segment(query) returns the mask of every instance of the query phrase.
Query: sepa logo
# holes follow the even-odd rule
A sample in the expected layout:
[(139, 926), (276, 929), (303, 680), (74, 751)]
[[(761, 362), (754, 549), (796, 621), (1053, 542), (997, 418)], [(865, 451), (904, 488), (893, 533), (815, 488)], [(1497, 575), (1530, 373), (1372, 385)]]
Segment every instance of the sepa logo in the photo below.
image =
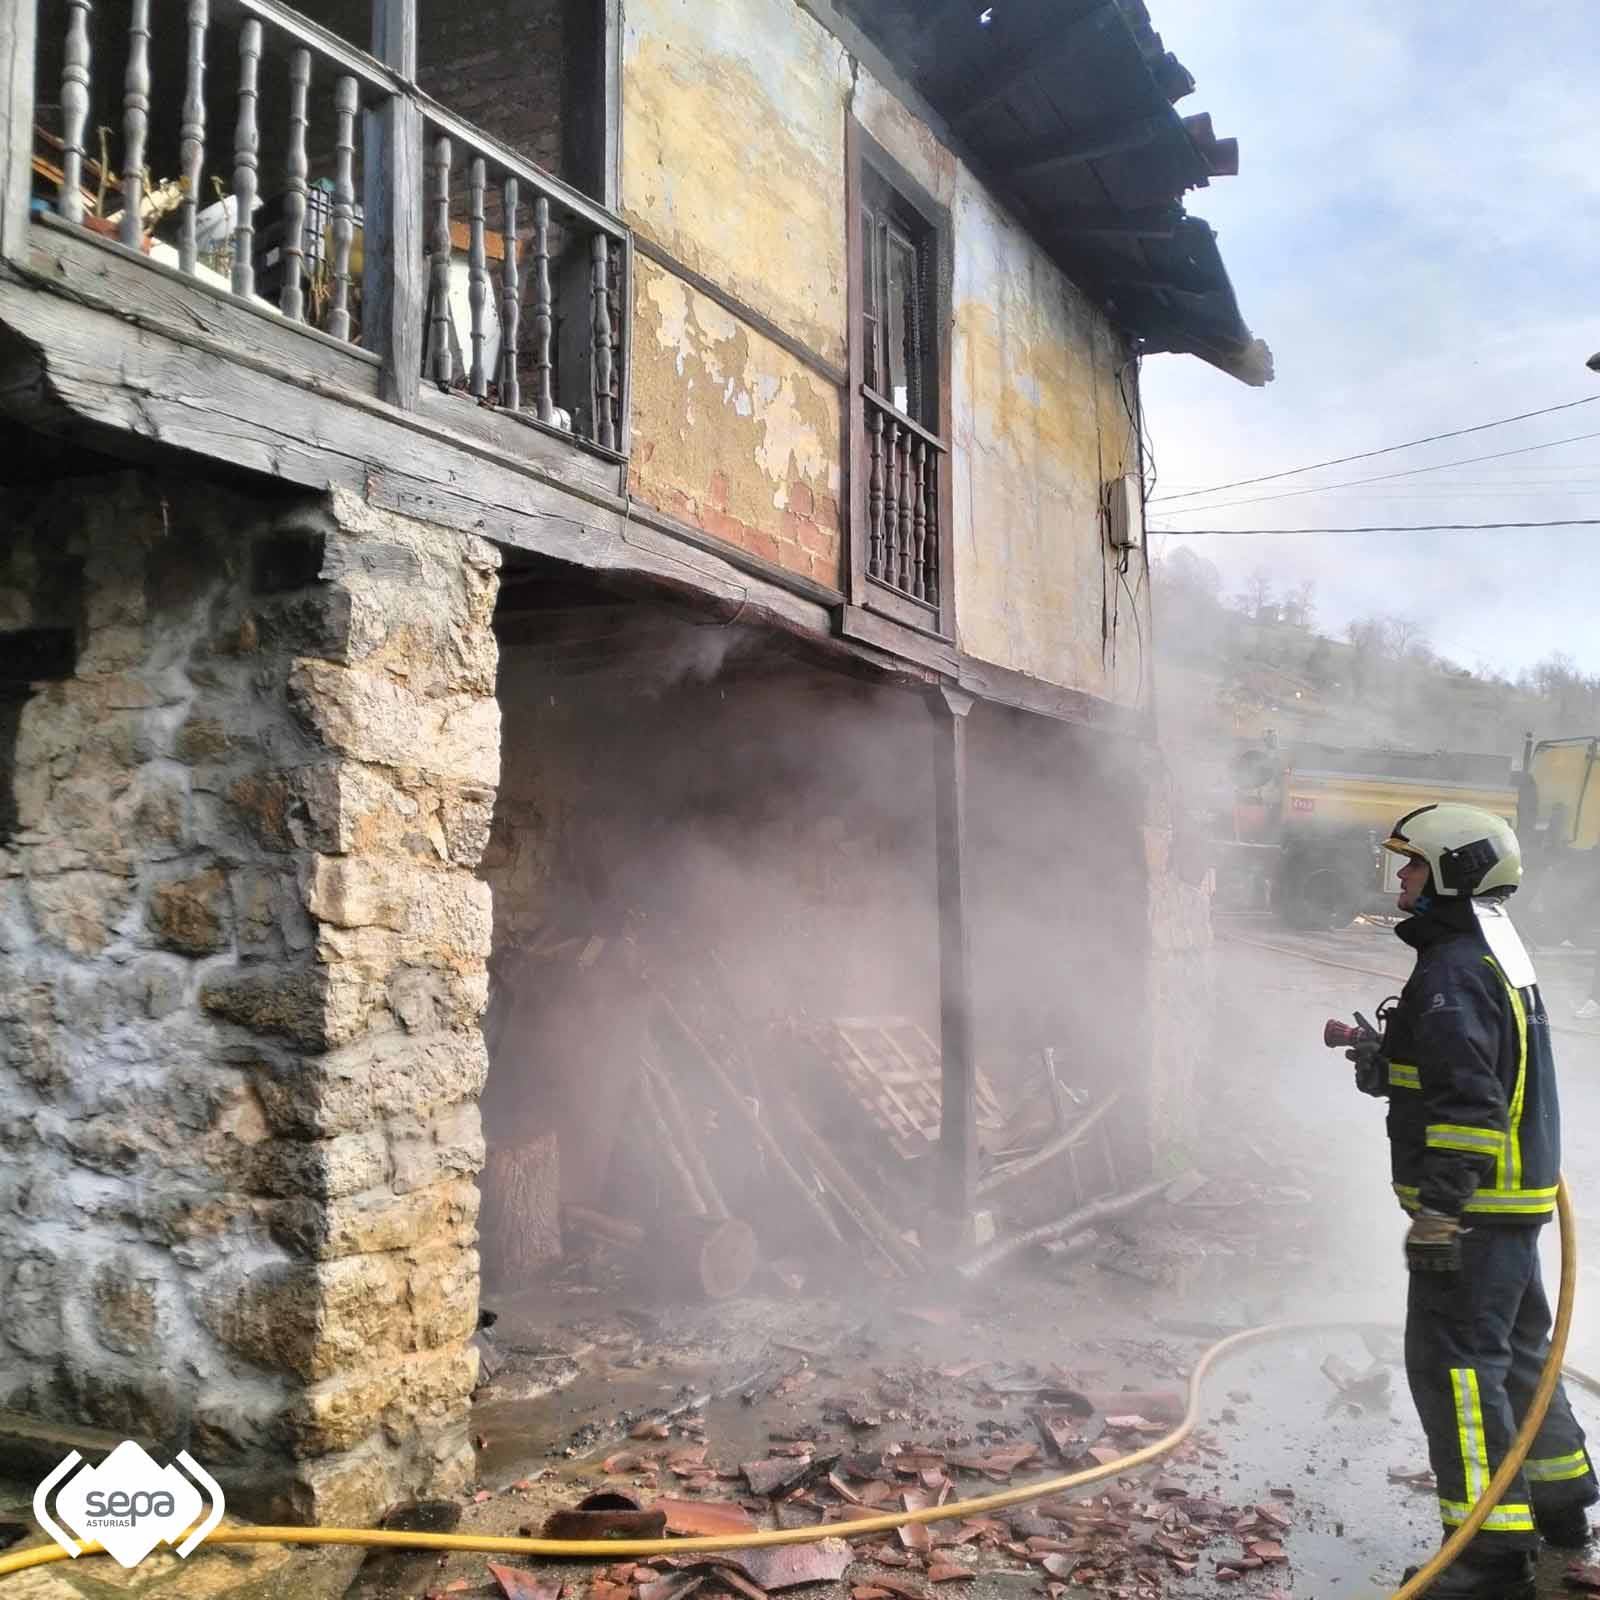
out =
[(52, 1489), (67, 1479), (56, 1498), (56, 1514), (82, 1541), (97, 1541), (125, 1568), (135, 1568), (158, 1544), (171, 1544), (193, 1528), (177, 1549), (179, 1557), (187, 1557), (222, 1520), (225, 1502), (220, 1485), (185, 1452), (178, 1453), (177, 1462), (202, 1486), (213, 1505), (203, 1521), (194, 1526), (206, 1508), (199, 1490), (172, 1465), (161, 1468), (137, 1442), (123, 1441), (102, 1463), (71, 1476), (83, 1457), (73, 1450), (47, 1477), (34, 1494), (33, 1507), (38, 1523), (73, 1558), (82, 1553), (76, 1541), (49, 1516), (47, 1504)]

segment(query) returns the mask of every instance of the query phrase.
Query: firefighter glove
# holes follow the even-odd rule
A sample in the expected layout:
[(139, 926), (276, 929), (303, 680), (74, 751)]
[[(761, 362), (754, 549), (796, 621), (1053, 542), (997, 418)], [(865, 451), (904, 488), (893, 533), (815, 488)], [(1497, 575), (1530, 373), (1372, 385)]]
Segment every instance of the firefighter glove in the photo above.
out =
[(1458, 1218), (1425, 1209), (1414, 1214), (1405, 1242), (1405, 1254), (1408, 1270), (1415, 1272), (1446, 1273), (1459, 1271), (1461, 1266), (1461, 1225)]
[(1355, 1087), (1362, 1093), (1380, 1098), (1387, 1094), (1387, 1061), (1380, 1055), (1381, 1045), (1377, 1039), (1361, 1042), (1345, 1052), (1346, 1059), (1353, 1063)]

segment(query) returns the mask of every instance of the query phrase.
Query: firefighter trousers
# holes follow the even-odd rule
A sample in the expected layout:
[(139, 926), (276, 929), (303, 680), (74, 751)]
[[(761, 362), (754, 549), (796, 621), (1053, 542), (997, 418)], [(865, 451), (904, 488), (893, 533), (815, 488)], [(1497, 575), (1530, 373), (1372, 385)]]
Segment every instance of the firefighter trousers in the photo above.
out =
[[(1407, 1378), (1427, 1440), (1445, 1529), (1462, 1523), (1502, 1460), (1531, 1401), (1549, 1346), (1551, 1312), (1540, 1274), (1538, 1225), (1492, 1224), (1472, 1227), (1462, 1234), (1463, 1267), (1456, 1273), (1411, 1272), (1405, 1338)], [(1593, 1504), (1600, 1496), (1585, 1441), (1562, 1386), (1558, 1386), (1528, 1458), (1481, 1530), (1484, 1538), (1499, 1550), (1537, 1549), (1537, 1519), (1565, 1508)]]

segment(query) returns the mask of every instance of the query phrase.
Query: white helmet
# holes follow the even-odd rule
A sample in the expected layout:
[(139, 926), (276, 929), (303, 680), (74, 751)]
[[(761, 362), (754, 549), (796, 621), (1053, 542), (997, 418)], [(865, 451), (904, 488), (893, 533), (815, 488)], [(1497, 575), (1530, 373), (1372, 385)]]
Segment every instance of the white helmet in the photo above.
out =
[(1430, 870), (1433, 894), (1443, 897), (1474, 897), (1514, 891), (1522, 879), (1521, 851), (1515, 832), (1504, 819), (1482, 808), (1441, 802), (1418, 808), (1401, 818), (1384, 844), (1385, 849), (1425, 862)]

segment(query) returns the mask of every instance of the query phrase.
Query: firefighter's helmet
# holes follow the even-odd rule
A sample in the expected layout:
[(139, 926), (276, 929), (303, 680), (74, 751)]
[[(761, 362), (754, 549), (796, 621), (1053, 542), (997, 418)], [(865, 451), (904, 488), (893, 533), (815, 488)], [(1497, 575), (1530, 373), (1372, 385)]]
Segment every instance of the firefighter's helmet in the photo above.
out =
[(1452, 803), (1429, 804), (1407, 814), (1396, 823), (1383, 848), (1425, 862), (1430, 870), (1433, 895), (1464, 898), (1514, 891), (1522, 879), (1521, 851), (1515, 832), (1506, 820), (1482, 808)]

